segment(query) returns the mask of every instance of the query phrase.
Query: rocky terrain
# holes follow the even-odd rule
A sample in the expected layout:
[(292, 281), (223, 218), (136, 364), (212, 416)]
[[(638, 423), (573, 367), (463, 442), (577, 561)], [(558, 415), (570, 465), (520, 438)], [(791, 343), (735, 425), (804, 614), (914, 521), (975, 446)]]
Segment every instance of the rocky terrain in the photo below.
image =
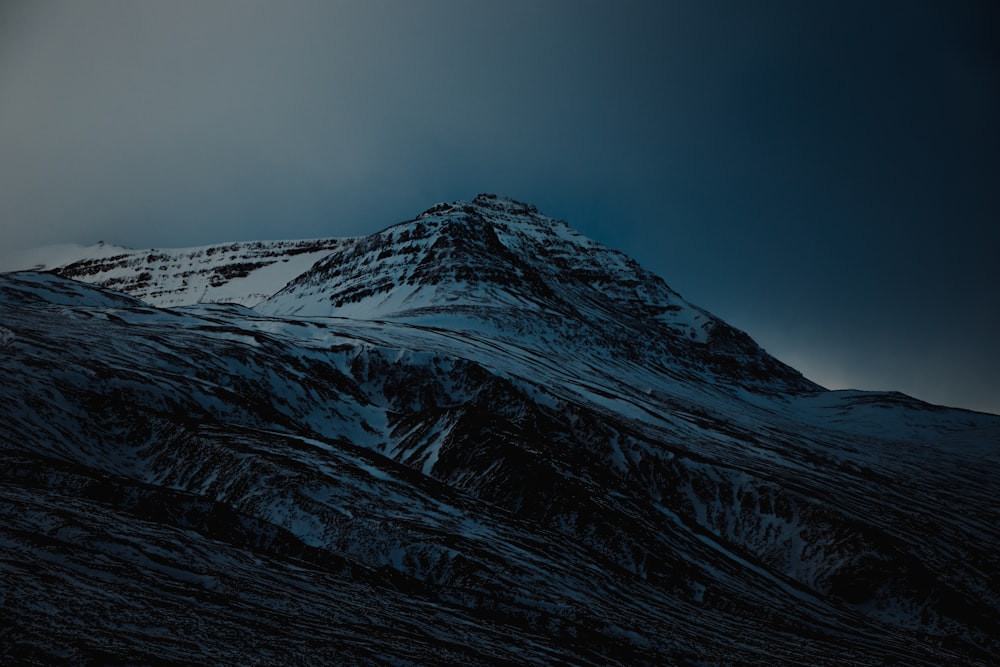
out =
[(525, 204), (493, 195), (442, 205), (365, 238), (243, 243), (182, 250), (85, 249), (67, 260), (0, 277), (0, 662), (16, 664), (832, 664), (987, 665), (1000, 653), (1000, 416), (931, 406), (901, 394), (825, 390), (769, 355), (744, 334), (683, 299), (657, 276)]

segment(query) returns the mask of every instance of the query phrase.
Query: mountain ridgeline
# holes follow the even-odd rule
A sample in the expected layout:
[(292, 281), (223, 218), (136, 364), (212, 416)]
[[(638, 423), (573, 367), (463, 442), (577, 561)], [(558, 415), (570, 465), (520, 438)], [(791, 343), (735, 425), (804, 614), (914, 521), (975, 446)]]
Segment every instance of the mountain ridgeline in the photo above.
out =
[(212, 664), (839, 664), (986, 665), (1000, 652), (1000, 417), (928, 405), (900, 394), (825, 390), (763, 351), (747, 335), (683, 299), (658, 277), (525, 203), (483, 194), (470, 201), (442, 204), (368, 237), (234, 244), (175, 250), (81, 249), (78, 258), (0, 276), (0, 459), (0, 661), (35, 663)]

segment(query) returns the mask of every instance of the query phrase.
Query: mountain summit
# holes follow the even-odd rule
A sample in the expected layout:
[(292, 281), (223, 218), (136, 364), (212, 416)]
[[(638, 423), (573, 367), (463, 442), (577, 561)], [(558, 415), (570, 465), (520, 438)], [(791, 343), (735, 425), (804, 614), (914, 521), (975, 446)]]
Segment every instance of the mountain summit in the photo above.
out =
[(636, 262), (585, 237), (563, 222), (541, 215), (534, 206), (490, 194), (481, 194), (471, 201), (436, 205), (415, 218), (337, 249), (255, 308), (260, 312), (281, 316), (333, 316), (372, 320), (389, 320), (469, 332), (546, 349), (554, 354), (581, 356), (605, 355), (653, 364), (668, 362), (722, 372), (750, 384), (778, 383), (785, 389), (816, 390), (816, 386), (762, 351), (749, 337), (680, 297), (659, 277), (641, 268)]
[(293, 310), (298, 314), (417, 318), (459, 312), (486, 319), (498, 311), (508, 315), (512, 309), (529, 317), (550, 314), (580, 319), (582, 307), (588, 307), (586, 315), (606, 319), (628, 313), (632, 319), (655, 318), (673, 327), (671, 334), (703, 342), (718, 321), (684, 301), (658, 278), (622, 255), (580, 235), (563, 222), (542, 216), (533, 206), (490, 195), (480, 195), (471, 201), (437, 205), (416, 217), (333, 252), (261, 306), (270, 312)]
[(46, 270), (0, 274), (0, 616), (0, 658), (13, 662), (223, 663), (700, 664), (988, 664), (1000, 649), (1000, 514), (996, 468), (1000, 458), (1000, 417), (928, 405), (899, 394), (824, 390), (761, 350), (749, 337), (684, 299), (634, 261), (511, 199), (484, 195), (441, 205), (368, 237), (243, 243), (174, 250), (85, 249), (36, 263)]

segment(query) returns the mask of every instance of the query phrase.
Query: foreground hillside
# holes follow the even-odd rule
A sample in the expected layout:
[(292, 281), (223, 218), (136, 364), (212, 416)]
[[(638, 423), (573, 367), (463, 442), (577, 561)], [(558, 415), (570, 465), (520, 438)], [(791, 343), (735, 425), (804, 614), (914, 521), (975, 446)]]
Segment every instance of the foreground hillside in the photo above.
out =
[(1000, 650), (1000, 488), (1000, 417), (931, 406), (898, 394), (825, 391), (767, 354), (745, 335), (688, 302), (630, 260), (517, 202), (484, 194), (472, 201), (443, 205), (367, 238), (228, 246), (223, 250), (112, 252), (38, 272), (0, 273), (0, 654), (4, 661), (199, 664), (518, 664), (988, 664)]

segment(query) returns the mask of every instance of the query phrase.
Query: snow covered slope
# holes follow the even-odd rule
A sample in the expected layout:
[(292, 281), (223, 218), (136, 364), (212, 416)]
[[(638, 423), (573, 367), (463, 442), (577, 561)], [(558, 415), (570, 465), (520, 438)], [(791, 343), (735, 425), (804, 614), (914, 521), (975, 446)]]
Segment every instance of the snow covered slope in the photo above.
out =
[(7, 258), (0, 266), (9, 270), (49, 270), (69, 278), (132, 294), (152, 305), (165, 307), (204, 302), (223, 302), (251, 306), (263, 300), (332, 251), (352, 244), (353, 239), (316, 239), (318, 240), (241, 242), (180, 249), (158, 249), (138, 250), (103, 244), (92, 246), (53, 246)]
[(1000, 649), (1000, 487), (1000, 417), (927, 405), (899, 394), (824, 391), (766, 354), (744, 335), (677, 296), (660, 279), (524, 204), (483, 194), (472, 201), (442, 205), (372, 236), (324, 245), (325, 256), (287, 281), (280, 275), (256, 308), (201, 302), (202, 294), (179, 290), (188, 305), (161, 309), (134, 297), (44, 273), (0, 274), (0, 628), (0, 655), (5, 660), (156, 663), (760, 664), (989, 665)]

